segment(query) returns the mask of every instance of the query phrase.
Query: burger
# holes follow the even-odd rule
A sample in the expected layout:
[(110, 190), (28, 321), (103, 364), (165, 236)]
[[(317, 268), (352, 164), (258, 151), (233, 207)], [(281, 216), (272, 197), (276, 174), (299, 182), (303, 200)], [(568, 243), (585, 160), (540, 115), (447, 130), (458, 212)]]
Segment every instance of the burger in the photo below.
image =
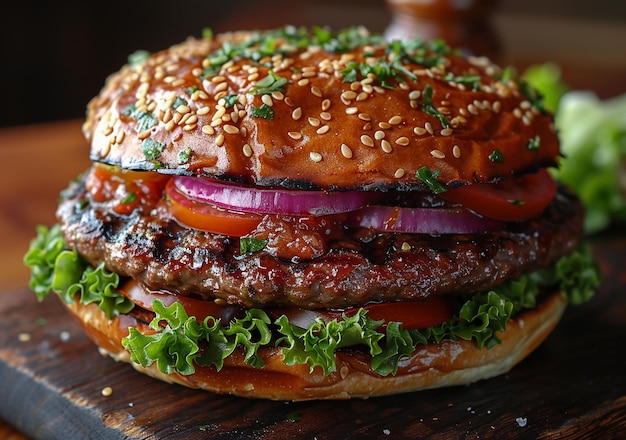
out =
[(506, 372), (532, 352), (552, 332), (567, 304), (588, 301), (599, 278), (589, 247), (581, 244), (583, 209), (576, 195), (553, 179), (547, 168), (559, 166), (559, 142), (552, 117), (542, 106), (541, 97), (524, 83), (512, 68), (500, 68), (486, 58), (464, 55), (437, 40), (412, 39), (388, 41), (359, 27), (340, 29), (285, 27), (273, 30), (204, 34), (156, 53), (136, 52), (120, 70), (108, 77), (102, 91), (89, 103), (83, 128), (93, 165), (61, 192), (56, 226), (40, 227), (24, 260), (32, 269), (30, 286), (41, 300), (54, 291), (103, 353), (161, 380), (217, 393), (280, 400), (364, 398), (474, 382)]

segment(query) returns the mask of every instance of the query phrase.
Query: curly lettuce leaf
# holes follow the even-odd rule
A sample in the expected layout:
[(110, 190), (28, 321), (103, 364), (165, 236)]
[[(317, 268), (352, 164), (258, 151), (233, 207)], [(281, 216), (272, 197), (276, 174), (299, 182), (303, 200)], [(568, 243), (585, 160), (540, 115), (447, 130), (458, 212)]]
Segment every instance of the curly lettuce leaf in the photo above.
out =
[[(132, 361), (146, 367), (155, 363), (162, 373), (193, 374), (196, 366), (214, 366), (219, 370), (223, 368), (224, 360), (238, 348), (243, 349), (245, 362), (254, 367), (263, 367), (264, 363), (257, 351), (264, 346), (282, 347), (285, 364), (306, 364), (312, 370), (319, 367), (327, 374), (336, 370), (335, 352), (343, 348), (358, 347), (369, 351), (372, 370), (383, 376), (396, 374), (400, 360), (414, 352), (418, 346), (450, 339), (474, 340), (479, 348), (490, 348), (500, 343), (498, 333), (503, 332), (511, 316), (521, 310), (534, 307), (541, 287), (558, 286), (575, 305), (589, 300), (600, 280), (598, 267), (588, 246), (580, 246), (575, 252), (562, 258), (551, 268), (543, 269), (472, 296), (462, 305), (457, 316), (445, 323), (424, 329), (407, 330), (398, 322), (385, 322), (368, 318), (366, 310), (328, 322), (318, 318), (307, 329), (290, 324), (285, 314), (272, 322), (267, 313), (259, 309), (246, 310), (245, 316), (226, 323), (210, 316), (200, 322), (176, 302), (167, 307), (158, 299), (151, 304), (156, 315), (149, 325), (154, 334), (143, 334), (133, 327), (121, 342), (130, 353)], [(95, 268), (87, 264), (76, 252), (66, 249), (58, 227), (40, 229), (23, 261), (33, 269), (30, 284), (41, 302), (52, 290), (66, 302), (97, 303), (109, 318), (133, 308), (133, 303), (116, 290), (120, 279), (101, 265)]]
[(608, 228), (612, 224), (626, 221), (626, 184), (622, 178), (626, 164), (626, 94), (602, 101), (592, 92), (572, 91), (562, 97), (555, 119), (555, 124), (560, 134), (563, 157), (555, 174), (556, 178), (571, 186), (579, 195), (586, 209), (585, 222), (586, 233), (593, 233)]
[(219, 319), (208, 317), (202, 322), (197, 321), (195, 316), (189, 316), (182, 305), (176, 301), (167, 307), (158, 299), (153, 302), (155, 316), (149, 325), (157, 332), (149, 335), (142, 334), (134, 328), (129, 328), (129, 335), (121, 340), (123, 345), (130, 353), (132, 361), (147, 367), (156, 361), (158, 370), (166, 374), (177, 372), (184, 375), (195, 373), (195, 364), (203, 366), (214, 365), (219, 371), (223, 366), (224, 359), (232, 354), (238, 346), (245, 351), (244, 362), (257, 368), (264, 367), (264, 362), (257, 352), (260, 347), (268, 345), (271, 341), (270, 318), (264, 311), (257, 309), (247, 310), (245, 316), (222, 326)]
[(52, 292), (56, 293), (66, 303), (73, 303), (77, 294), (78, 301), (83, 304), (96, 303), (109, 319), (118, 314), (130, 311), (135, 304), (116, 290), (119, 284), (119, 276), (105, 268), (103, 264), (95, 268), (91, 266), (75, 251), (67, 249), (58, 224), (50, 228), (43, 226), (37, 227), (37, 235), (31, 242), (29, 249), (24, 257), (24, 262), (31, 270), (29, 286), (35, 293), (40, 303)]

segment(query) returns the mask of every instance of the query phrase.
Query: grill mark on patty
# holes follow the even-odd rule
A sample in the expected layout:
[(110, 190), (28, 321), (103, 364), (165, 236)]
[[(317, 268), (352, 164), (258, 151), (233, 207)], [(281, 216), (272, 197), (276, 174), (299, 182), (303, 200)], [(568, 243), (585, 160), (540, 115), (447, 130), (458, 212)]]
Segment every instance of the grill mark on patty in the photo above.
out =
[[(110, 270), (136, 279), (151, 289), (210, 299), (221, 298), (228, 302), (247, 306), (291, 305), (309, 308), (337, 308), (368, 303), (372, 301), (413, 300), (436, 294), (453, 294), (480, 291), (534, 269), (547, 266), (574, 249), (582, 236), (582, 207), (576, 197), (561, 186), (558, 195), (539, 219), (515, 224), (503, 231), (493, 231), (479, 235), (444, 235), (436, 237), (420, 234), (378, 233), (364, 229), (346, 229), (343, 236), (331, 242), (327, 253), (313, 260), (294, 263), (282, 260), (264, 251), (239, 256), (237, 239), (182, 227), (170, 216), (164, 203), (160, 203), (144, 214), (138, 211), (127, 217), (113, 215), (89, 202), (83, 185), (78, 181), (66, 192), (57, 212), (67, 244), (94, 265), (104, 261)], [(410, 244), (410, 250), (403, 250), (403, 243)]]

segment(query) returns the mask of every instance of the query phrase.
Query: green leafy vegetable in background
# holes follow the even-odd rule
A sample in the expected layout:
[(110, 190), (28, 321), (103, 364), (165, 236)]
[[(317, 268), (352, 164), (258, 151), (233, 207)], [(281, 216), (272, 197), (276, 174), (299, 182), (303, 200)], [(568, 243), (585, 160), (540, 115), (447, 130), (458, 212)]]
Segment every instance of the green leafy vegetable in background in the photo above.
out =
[(561, 78), (558, 66), (549, 63), (530, 67), (524, 74), (524, 78), (544, 96), (545, 107), (555, 112), (555, 122), (561, 141), (561, 150), (564, 157), (560, 160), (559, 169), (554, 171), (554, 177), (575, 189), (586, 208), (585, 223), (585, 230), (589, 235), (605, 229), (612, 225), (626, 221), (626, 94), (609, 99), (601, 99), (591, 91), (569, 90)]

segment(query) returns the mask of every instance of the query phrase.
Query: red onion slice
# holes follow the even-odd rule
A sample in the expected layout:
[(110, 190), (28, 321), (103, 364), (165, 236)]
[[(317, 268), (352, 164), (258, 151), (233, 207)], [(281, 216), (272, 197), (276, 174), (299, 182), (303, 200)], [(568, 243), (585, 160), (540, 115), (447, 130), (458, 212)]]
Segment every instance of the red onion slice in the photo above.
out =
[(173, 183), (179, 192), (196, 201), (209, 203), (227, 209), (246, 212), (269, 214), (310, 214), (316, 216), (333, 214), (353, 211), (379, 199), (381, 195), (374, 192), (356, 191), (334, 192), (269, 189), (224, 183), (196, 177), (180, 176), (174, 176)]
[(407, 208), (380, 206), (369, 206), (354, 212), (348, 221), (348, 225), (354, 227), (371, 228), (379, 231), (434, 234), (454, 234), (477, 233), (505, 227), (506, 222), (482, 217), (464, 209), (420, 208)]

